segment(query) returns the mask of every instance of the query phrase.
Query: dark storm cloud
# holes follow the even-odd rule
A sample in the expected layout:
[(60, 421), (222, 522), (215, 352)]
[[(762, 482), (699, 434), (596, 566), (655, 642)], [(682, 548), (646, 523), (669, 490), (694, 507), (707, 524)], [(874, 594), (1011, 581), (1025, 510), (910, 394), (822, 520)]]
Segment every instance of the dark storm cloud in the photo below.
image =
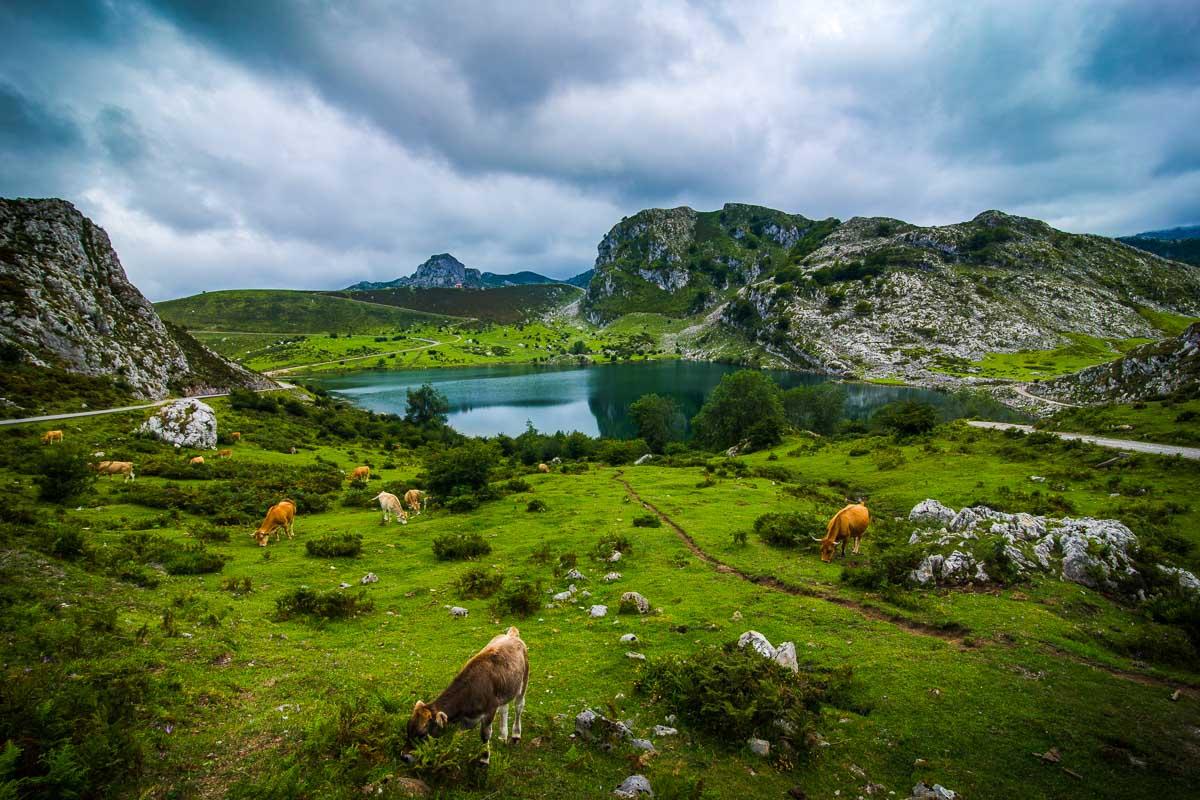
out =
[(621, 217), (644, 207), (756, 202), (819, 217), (885, 214), (923, 223), (953, 222), (992, 207), (1042, 217), (1061, 227), (1115, 234), (1196, 221), (1200, 183), (1200, 15), (1194, 2), (1084, 2), (878, 3), (770, 2), (537, 3), (112, 0), (5, 3), (0, 9), (0, 194), (66, 195), (110, 230), (133, 277), (158, 296), (230, 285), (332, 286), (405, 274), (432, 252), (452, 251), (470, 265), (498, 272), (525, 268), (563, 277), (591, 266), (597, 240)]

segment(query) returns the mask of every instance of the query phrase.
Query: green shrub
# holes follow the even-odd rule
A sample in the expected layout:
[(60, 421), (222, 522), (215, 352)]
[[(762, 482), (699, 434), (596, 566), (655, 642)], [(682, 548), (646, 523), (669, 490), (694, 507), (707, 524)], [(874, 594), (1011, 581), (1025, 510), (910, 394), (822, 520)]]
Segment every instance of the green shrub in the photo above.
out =
[(706, 733), (727, 746), (739, 746), (750, 737), (764, 738), (779, 746), (785, 742), (797, 752), (808, 750), (811, 733), (822, 703), (848, 684), (849, 672), (803, 671), (796, 673), (749, 648), (740, 648), (731, 642), (721, 647), (708, 646), (688, 656), (669, 655), (648, 663), (646, 672), (635, 684), (636, 690), (658, 702), (680, 717), (692, 729)]
[(463, 445), (433, 452), (425, 458), (426, 482), (430, 491), (439, 496), (450, 497), (461, 494), (470, 494), (486, 487), (498, 458), (498, 452), (494, 446), (476, 439)]
[(496, 607), (500, 613), (508, 613), (520, 617), (525, 617), (531, 615), (540, 609), (542, 605), (543, 590), (540, 584), (527, 580), (521, 580), (504, 588), (497, 598)]
[(632, 523), (634, 527), (655, 528), (661, 527), (661, 520), (656, 514), (648, 513), (634, 517)]
[(374, 609), (374, 604), (366, 598), (365, 592), (360, 592), (356, 595), (337, 590), (322, 592), (311, 589), (306, 586), (301, 586), (276, 599), (276, 619), (285, 620), (301, 615), (325, 619), (343, 619), (369, 612)]
[(747, 544), (748, 536), (748, 532), (744, 530), (739, 530), (732, 533), (733, 544), (737, 546), (744, 546)]
[(496, 571), (482, 567), (472, 567), (462, 574), (457, 580), (455, 584), (458, 596), (465, 599), (478, 599), (490, 597), (496, 593), (504, 582), (504, 576)]
[(228, 557), (208, 551), (200, 544), (177, 547), (168, 552), (163, 560), (163, 566), (170, 575), (183, 575), (206, 574), (221, 571)]
[(480, 503), (479, 499), (475, 496), (470, 494), (463, 494), (451, 498), (446, 502), (445, 506), (450, 512), (455, 514), (468, 513), (475, 510), (479, 507)]
[(72, 444), (45, 445), (41, 450), (34, 467), (35, 474), (34, 482), (37, 486), (40, 499), (47, 502), (62, 504), (81, 498), (89, 492), (97, 477), (96, 472), (88, 465), (88, 453), (83, 449)]
[(371, 488), (367, 488), (366, 484), (358, 483), (360, 484), (351, 484), (341, 498), (341, 506), (349, 508), (357, 508), (361, 509), (374, 507), (376, 503), (374, 499), (378, 492)]
[(526, 505), (526, 511), (535, 513), (547, 511), (547, 506), (545, 502), (539, 499), (533, 499)]
[(504, 491), (511, 493), (522, 493), (532, 491), (532, 486), (526, 481), (519, 478), (513, 478), (506, 482), (503, 487)]
[(771, 545), (781, 547), (797, 547), (811, 542), (810, 536), (824, 536), (824, 522), (817, 517), (791, 512), (774, 512), (759, 516), (754, 523), (754, 531), (763, 541)]
[(560, 577), (564, 575), (572, 569), (576, 567), (577, 563), (577, 555), (573, 553), (564, 553), (559, 555), (554, 571), (555, 577)]
[(620, 552), (624, 555), (628, 555), (633, 549), (632, 542), (626, 536), (619, 534), (615, 534), (601, 538), (597, 543), (593, 550), (594, 557), (601, 560), (607, 560), (614, 551)]
[(903, 587), (909, 585), (911, 572), (920, 564), (926, 553), (918, 546), (902, 545), (883, 548), (882, 544), (877, 553), (860, 564), (848, 564), (844, 566), (841, 575), (841, 580), (851, 586), (871, 590), (880, 590), (892, 587)]
[(912, 436), (927, 433), (936, 426), (938, 419), (936, 409), (931, 404), (919, 401), (902, 401), (887, 404), (876, 411), (871, 418), (872, 425), (900, 436)]
[(766, 375), (754, 370), (745, 370), (725, 375), (692, 421), (697, 444), (715, 449), (727, 448), (749, 439), (752, 448), (759, 449), (778, 444), (787, 425), (780, 388)]
[(240, 578), (232, 577), (226, 578), (221, 584), (221, 589), (237, 596), (242, 596), (251, 593), (252, 589), (252, 579), (248, 576)]
[(433, 552), (437, 560), (442, 561), (474, 559), (491, 552), (491, 546), (477, 533), (452, 533), (435, 538), (432, 543)]
[(308, 555), (318, 557), (356, 557), (362, 552), (362, 534), (342, 533), (340, 534), (326, 534), (318, 539), (306, 541), (306, 550)]

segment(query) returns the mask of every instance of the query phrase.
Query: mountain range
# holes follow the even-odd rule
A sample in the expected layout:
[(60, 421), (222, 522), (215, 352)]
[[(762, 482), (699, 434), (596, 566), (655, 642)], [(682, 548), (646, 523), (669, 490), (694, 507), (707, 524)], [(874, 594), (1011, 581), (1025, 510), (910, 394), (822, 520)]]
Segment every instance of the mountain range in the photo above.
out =
[(1170, 229), (1144, 232), (1127, 237), (1119, 237), (1119, 241), (1166, 258), (1200, 266), (1200, 226), (1184, 226)]
[(418, 266), (412, 275), (382, 282), (362, 281), (348, 287), (343, 291), (372, 291), (395, 288), (457, 288), (484, 289), (544, 284), (566, 283), (584, 288), (591, 275), (591, 270), (564, 281), (557, 280), (529, 271), (506, 274), (498, 274), (467, 267), (450, 253), (435, 254)]

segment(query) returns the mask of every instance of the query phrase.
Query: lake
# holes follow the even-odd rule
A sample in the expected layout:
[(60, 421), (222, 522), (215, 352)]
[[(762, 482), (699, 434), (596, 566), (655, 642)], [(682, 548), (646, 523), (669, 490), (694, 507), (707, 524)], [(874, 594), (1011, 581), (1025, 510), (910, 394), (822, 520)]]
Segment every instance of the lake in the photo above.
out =
[[(305, 383), (318, 385), (370, 411), (401, 414), (405, 411), (407, 391), (429, 382), (447, 397), (450, 404), (449, 424), (463, 434), (489, 436), (498, 434), (519, 435), (530, 421), (540, 432), (575, 431), (609, 437), (631, 437), (636, 433), (627, 413), (629, 405), (644, 394), (655, 393), (674, 397), (690, 420), (723, 375), (743, 368), (732, 365), (693, 361), (672, 360), (630, 364), (618, 364), (560, 368), (517, 365), (394, 371), (380, 370), (303, 379)], [(865, 421), (877, 407), (897, 400), (921, 400), (935, 404), (947, 418), (963, 415), (961, 404), (951, 395), (927, 389), (846, 382), (845, 417)], [(823, 383), (832, 379), (828, 376), (791, 371), (766, 371), (783, 388)], [(1021, 421), (1024, 417), (997, 403), (986, 406), (984, 415), (989, 419)]]

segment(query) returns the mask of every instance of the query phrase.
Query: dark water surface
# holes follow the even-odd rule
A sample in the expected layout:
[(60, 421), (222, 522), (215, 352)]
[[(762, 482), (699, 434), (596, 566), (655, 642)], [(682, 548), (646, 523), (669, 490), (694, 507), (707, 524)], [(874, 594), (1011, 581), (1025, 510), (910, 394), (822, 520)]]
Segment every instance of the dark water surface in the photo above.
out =
[[(707, 362), (673, 360), (633, 364), (619, 364), (561, 368), (524, 365), (491, 366), (393, 371), (367, 371), (328, 377), (304, 379), (371, 411), (404, 414), (407, 391), (429, 382), (448, 398), (451, 408), (449, 424), (466, 435), (521, 434), (529, 421), (541, 432), (578, 431), (594, 436), (631, 437), (635, 431), (628, 417), (628, 406), (643, 394), (654, 393), (675, 397), (689, 419), (698, 411), (707, 396), (725, 374), (743, 369), (737, 366)], [(928, 389), (846, 382), (845, 416), (863, 421), (878, 407), (897, 400), (922, 400), (938, 406), (946, 417), (961, 415), (960, 404), (950, 395)], [(829, 376), (785, 371), (766, 372), (783, 388), (829, 382)], [(988, 419), (1015, 420), (1019, 416), (998, 404), (986, 409)]]

